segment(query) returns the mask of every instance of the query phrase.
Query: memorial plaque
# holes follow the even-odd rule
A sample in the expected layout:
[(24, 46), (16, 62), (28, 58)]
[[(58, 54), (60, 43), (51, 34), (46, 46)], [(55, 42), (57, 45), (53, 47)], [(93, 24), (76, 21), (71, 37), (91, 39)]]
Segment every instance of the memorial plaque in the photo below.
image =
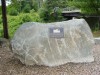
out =
[(64, 28), (62, 27), (50, 27), (49, 30), (49, 37), (52, 38), (64, 38)]

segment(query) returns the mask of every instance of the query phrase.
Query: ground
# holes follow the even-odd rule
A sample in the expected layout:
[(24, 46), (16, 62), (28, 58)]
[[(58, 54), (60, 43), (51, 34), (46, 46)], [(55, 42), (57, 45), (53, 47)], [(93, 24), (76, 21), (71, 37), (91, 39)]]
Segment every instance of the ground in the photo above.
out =
[(13, 55), (13, 53), (7, 48), (0, 48), (0, 75), (100, 75), (100, 50), (99, 52), (100, 48), (100, 45), (95, 45), (93, 50), (94, 54), (95, 61), (91, 63), (76, 63), (78, 64), (72, 63), (67, 63), (67, 64), (56, 67), (52, 67), (40, 66), (37, 65), (33, 66), (26, 66), (19, 61), (19, 60), (14, 58)]

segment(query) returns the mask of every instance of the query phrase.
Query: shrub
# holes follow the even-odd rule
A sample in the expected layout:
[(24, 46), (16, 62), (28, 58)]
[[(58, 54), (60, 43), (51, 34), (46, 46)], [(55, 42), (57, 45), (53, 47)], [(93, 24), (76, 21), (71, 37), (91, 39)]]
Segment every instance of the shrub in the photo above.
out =
[(36, 11), (33, 9), (31, 10), (30, 11), (31, 15), (32, 14)]
[(44, 22), (51, 22), (60, 21), (64, 20), (63, 16), (61, 14), (61, 9), (60, 8), (58, 9), (54, 12), (53, 8), (52, 10), (51, 8), (50, 10), (46, 8), (42, 8), (39, 10), (39, 14), (41, 18), (42, 18)]
[(53, 11), (54, 15), (54, 21), (60, 21), (64, 20), (64, 19), (61, 13), (62, 13), (62, 10), (60, 8), (56, 8), (58, 9), (54, 12)]
[(99, 29), (99, 23), (98, 21), (95, 25), (95, 27), (94, 31), (98, 31)]
[(0, 5), (0, 14), (2, 14), (2, 9)]
[(16, 31), (20, 26), (21, 25), (26, 22), (31, 22), (32, 21), (36, 22), (40, 22), (40, 18), (38, 14), (37, 13), (29, 14), (31, 13), (25, 14), (26, 13), (22, 13), (17, 16), (8, 16), (8, 21), (9, 31), (10, 37), (11, 39)]
[(18, 11), (14, 8), (10, 8), (8, 12), (9, 12), (9, 15), (13, 16), (17, 16), (18, 15)]
[(12, 38), (16, 30), (20, 27), (21, 23), (21, 21), (19, 17), (20, 16), (8, 16), (8, 27), (10, 38)]
[(31, 8), (29, 4), (28, 4), (23, 8), (23, 12), (28, 13), (30, 12)]
[(22, 20), (22, 23), (27, 22), (28, 22), (32, 21), (31, 17), (28, 15), (24, 15), (19, 18)]
[(39, 7), (38, 9), (38, 2), (35, 0), (34, 0), (33, 5), (34, 10), (37, 11), (38, 11)]
[(0, 37), (3, 37), (3, 28), (0, 27)]
[(0, 15), (0, 25), (2, 22), (2, 17)]
[[(39, 22), (41, 21), (40, 17), (37, 12), (33, 12), (35, 13), (21, 13), (17, 16), (15, 16), (7, 15), (8, 21), (8, 26), (9, 34), (10, 38), (12, 38), (17, 29), (24, 23), (27, 22), (32, 22), (30, 21)], [(2, 19), (0, 19), (0, 37), (3, 37), (3, 30), (2, 21), (1, 23)], [(0, 15), (0, 17), (1, 17), (1, 16)]]
[(39, 15), (41, 19), (42, 17), (43, 21), (45, 21), (46, 22), (50, 20), (50, 11), (48, 9), (44, 8), (40, 8), (39, 11)]

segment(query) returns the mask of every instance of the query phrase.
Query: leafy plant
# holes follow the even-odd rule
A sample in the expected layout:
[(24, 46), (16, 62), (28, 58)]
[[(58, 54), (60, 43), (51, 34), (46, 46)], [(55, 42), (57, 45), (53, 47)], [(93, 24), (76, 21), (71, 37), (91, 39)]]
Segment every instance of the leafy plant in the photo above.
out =
[(48, 22), (50, 19), (50, 10), (49, 10), (45, 8), (41, 8), (39, 11), (40, 18), (44, 19), (43, 20), (43, 21)]
[(2, 9), (0, 5), (0, 14), (2, 14)]
[(81, 9), (82, 13), (90, 15), (96, 15), (100, 14), (99, 7), (100, 9), (100, 0), (68, 0), (68, 5), (70, 6), (74, 6), (80, 9)]
[(49, 22), (62, 21), (63, 19), (63, 17), (62, 17), (60, 8), (55, 9), (57, 10), (53, 9), (46, 8), (42, 8), (39, 10), (39, 14), (40, 16), (44, 22)]
[(4, 28), (0, 27), (0, 37), (3, 37), (3, 29)]
[(31, 10), (30, 11), (31, 14), (35, 13), (35, 10), (33, 9)]
[(2, 22), (2, 17), (0, 15), (0, 25)]
[(23, 8), (23, 12), (28, 13), (30, 12), (31, 8), (29, 4), (28, 4)]
[(13, 7), (9, 9), (9, 15), (16, 16), (18, 15), (18, 11), (14, 8)]
[(32, 21), (32, 20), (29, 15), (24, 15), (20, 17), (22, 18), (21, 19), (24, 24), (24, 22), (28, 22)]

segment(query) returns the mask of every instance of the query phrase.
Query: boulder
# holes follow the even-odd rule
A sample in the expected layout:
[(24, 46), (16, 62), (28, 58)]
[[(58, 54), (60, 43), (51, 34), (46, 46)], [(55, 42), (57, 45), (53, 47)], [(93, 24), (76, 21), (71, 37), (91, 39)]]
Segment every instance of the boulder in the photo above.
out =
[(100, 45), (100, 37), (96, 38), (94, 38), (95, 42), (96, 45)]
[(14, 56), (20, 60), (23, 64), (29, 65), (33, 65), (37, 64), (38, 65), (53, 66), (57, 66), (68, 63), (69, 62), (77, 63), (90, 62), (94, 61), (93, 54), (92, 50), (93, 50), (94, 43), (94, 39), (90, 29), (87, 23), (84, 19), (74, 19), (72, 20), (60, 22), (48, 23), (42, 23), (32, 22), (24, 23), (16, 32), (12, 40), (11, 39), (12, 50), (14, 54)]
[(0, 38), (0, 48), (10, 48), (10, 44), (9, 40), (4, 38)]

